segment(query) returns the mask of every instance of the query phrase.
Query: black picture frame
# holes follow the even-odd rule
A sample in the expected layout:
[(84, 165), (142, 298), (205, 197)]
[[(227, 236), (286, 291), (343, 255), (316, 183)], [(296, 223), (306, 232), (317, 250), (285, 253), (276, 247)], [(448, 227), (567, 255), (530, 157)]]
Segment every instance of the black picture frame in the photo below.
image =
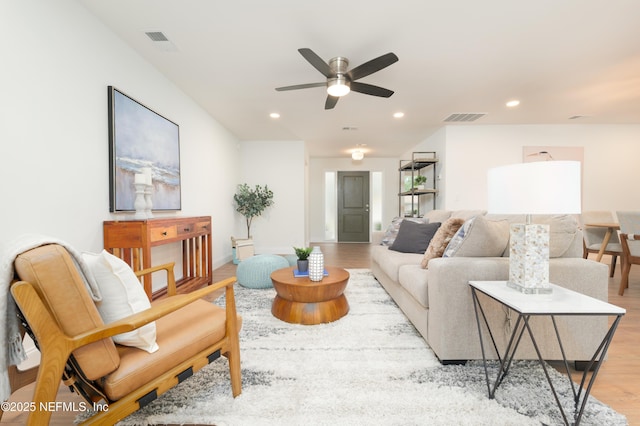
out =
[(134, 211), (135, 191), (134, 182), (136, 173), (143, 173), (145, 168), (151, 168), (153, 189), (152, 196), (154, 210), (181, 211), (180, 141), (178, 124), (161, 115), (112, 86), (108, 86), (109, 163), (110, 201), (110, 212), (127, 212)]

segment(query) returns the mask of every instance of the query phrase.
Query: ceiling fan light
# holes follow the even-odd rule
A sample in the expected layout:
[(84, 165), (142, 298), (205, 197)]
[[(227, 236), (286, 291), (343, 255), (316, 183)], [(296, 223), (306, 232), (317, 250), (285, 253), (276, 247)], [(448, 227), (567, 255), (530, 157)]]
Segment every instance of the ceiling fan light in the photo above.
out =
[(364, 158), (364, 154), (362, 150), (358, 149), (357, 149), (352, 152), (351, 156), (354, 161), (359, 161), (363, 159)]
[(330, 96), (339, 97), (346, 95), (350, 92), (349, 82), (346, 77), (342, 75), (338, 75), (337, 77), (329, 79), (327, 85), (327, 92)]

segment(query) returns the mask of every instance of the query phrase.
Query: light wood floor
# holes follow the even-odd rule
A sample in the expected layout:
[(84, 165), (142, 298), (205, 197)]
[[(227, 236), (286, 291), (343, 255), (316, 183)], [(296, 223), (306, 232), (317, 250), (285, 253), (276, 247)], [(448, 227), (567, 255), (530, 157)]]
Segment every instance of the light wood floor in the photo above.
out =
[[(640, 322), (640, 267), (631, 267), (630, 287), (622, 297), (617, 294), (620, 275), (619, 266), (614, 277), (609, 280), (609, 301), (626, 309), (627, 313), (622, 320), (609, 350), (608, 360), (603, 365), (591, 394), (598, 399), (627, 416), (630, 425), (640, 425), (640, 350), (638, 346), (640, 339), (640, 330), (637, 326)], [(323, 251), (326, 263), (345, 268), (370, 268), (370, 245), (357, 243), (323, 243), (319, 245)], [(71, 412), (54, 412), (51, 425), (71, 425), (77, 413)], [(5, 413), (1, 423), (16, 426), (25, 424), (26, 414)], [(214, 281), (234, 275), (236, 266), (231, 263), (214, 270)], [(13, 395), (11, 401), (30, 401), (34, 385), (29, 385)], [(57, 400), (68, 402), (81, 400), (75, 395), (69, 392), (67, 388), (61, 386)], [(606, 255), (602, 262), (610, 262)]]

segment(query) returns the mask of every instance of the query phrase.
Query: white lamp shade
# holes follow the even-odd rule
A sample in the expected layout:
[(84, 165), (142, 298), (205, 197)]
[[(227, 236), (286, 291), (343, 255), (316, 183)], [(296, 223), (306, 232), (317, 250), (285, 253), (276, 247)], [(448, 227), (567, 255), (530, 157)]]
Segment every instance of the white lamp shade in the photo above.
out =
[(581, 210), (581, 178), (580, 161), (542, 161), (516, 164), (494, 168), (488, 171), (488, 212), (500, 214), (579, 214)]

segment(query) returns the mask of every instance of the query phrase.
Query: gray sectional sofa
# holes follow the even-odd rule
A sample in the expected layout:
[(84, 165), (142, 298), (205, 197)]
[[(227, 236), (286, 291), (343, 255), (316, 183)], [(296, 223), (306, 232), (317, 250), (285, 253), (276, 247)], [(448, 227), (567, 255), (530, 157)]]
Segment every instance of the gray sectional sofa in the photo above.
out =
[[(398, 252), (379, 242), (389, 237), (383, 232), (375, 234), (372, 246), (372, 272), (428, 343), (442, 363), (451, 363), (482, 358), (472, 298), (468, 282), (472, 280), (507, 281), (509, 272), (508, 234), (504, 253), (483, 255), (483, 242), (492, 238), (482, 235), (480, 225), (466, 235), (471, 245), (472, 231), (475, 247), (462, 256), (431, 258), (426, 269), (421, 266), (422, 254)], [(549, 276), (551, 283), (606, 301), (608, 297), (608, 270), (606, 265), (582, 258), (583, 250), (582, 233), (573, 216), (533, 217), (533, 223), (548, 223), (550, 227), (550, 261)], [(590, 359), (608, 329), (608, 317), (558, 317), (557, 321), (567, 359), (573, 361), (586, 361)], [(517, 316), (495, 302), (485, 298), (482, 302), (500, 349), (504, 349)], [(488, 215), (480, 211), (451, 211), (433, 210), (425, 216), (424, 221), (443, 223), (452, 216), (468, 220), (481, 215), (483, 222), (493, 226), (498, 222), (523, 223), (525, 217)], [(549, 318), (534, 318), (532, 324), (544, 358), (548, 360), (563, 359)], [(521, 359), (537, 359), (535, 352), (529, 338), (524, 338), (515, 357)], [(488, 357), (497, 357), (489, 351)]]

